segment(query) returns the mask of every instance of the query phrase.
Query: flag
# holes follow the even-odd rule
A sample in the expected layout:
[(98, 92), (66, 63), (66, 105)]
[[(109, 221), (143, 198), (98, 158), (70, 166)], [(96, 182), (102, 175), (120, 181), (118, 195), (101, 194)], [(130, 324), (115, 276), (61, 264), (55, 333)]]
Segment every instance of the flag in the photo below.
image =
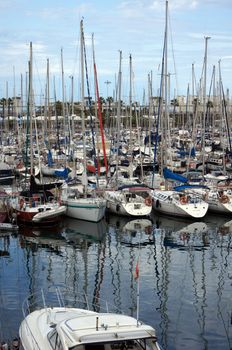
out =
[(134, 275), (135, 280), (137, 280), (139, 277), (139, 265), (138, 261), (137, 261), (135, 270)]

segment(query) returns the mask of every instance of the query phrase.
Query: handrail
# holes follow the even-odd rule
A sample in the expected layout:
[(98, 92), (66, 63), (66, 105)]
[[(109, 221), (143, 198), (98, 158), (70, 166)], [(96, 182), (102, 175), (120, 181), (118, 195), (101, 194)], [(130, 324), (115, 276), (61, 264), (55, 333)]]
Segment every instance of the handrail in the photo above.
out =
[(22, 306), (22, 310), (24, 318), (31, 312), (42, 308), (57, 307), (65, 307), (69, 306), (74, 307), (86, 309), (95, 311), (97, 306), (97, 310), (108, 313), (113, 310), (114, 312), (119, 313), (123, 312), (114, 305), (109, 303), (105, 300), (97, 297), (93, 297), (94, 302), (90, 303), (86, 294), (84, 293), (73, 293), (73, 291), (64, 288), (54, 287), (45, 292), (42, 288), (40, 292), (28, 296), (23, 302)]

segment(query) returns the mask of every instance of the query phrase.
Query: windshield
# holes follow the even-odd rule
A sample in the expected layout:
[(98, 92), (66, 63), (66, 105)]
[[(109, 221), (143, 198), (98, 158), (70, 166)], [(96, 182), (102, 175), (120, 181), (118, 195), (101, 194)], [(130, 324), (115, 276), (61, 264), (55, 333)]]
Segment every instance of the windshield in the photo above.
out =
[(154, 338), (144, 339), (138, 339), (132, 340), (118, 341), (110, 342), (102, 344), (90, 343), (92, 344), (79, 345), (71, 348), (68, 350), (122, 350), (126, 349), (147, 350), (155, 350), (159, 349), (157, 347), (156, 338), (152, 337)]

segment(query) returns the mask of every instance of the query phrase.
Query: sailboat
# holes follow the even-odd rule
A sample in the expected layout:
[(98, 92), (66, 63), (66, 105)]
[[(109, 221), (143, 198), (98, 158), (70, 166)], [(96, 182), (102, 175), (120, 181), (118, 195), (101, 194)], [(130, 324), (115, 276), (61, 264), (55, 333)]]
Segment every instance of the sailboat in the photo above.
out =
[(201, 191), (202, 196), (209, 206), (209, 211), (214, 213), (227, 215), (231, 215), (232, 211), (232, 191), (231, 187), (227, 188), (225, 185), (225, 187), (221, 186), (223, 187), (215, 186), (217, 187), (212, 187), (207, 190), (203, 191)]
[[(66, 207), (59, 202), (54, 196), (51, 192), (46, 189), (46, 185), (40, 185), (40, 190), (36, 189), (36, 184), (33, 172), (33, 142), (32, 138), (33, 122), (33, 112), (32, 108), (33, 102), (32, 75), (32, 43), (30, 43), (29, 79), (28, 107), (28, 119), (30, 116), (30, 132), (28, 129), (28, 133), (26, 143), (26, 148), (28, 145), (28, 134), (30, 137), (30, 179), (29, 190), (23, 191), (17, 196), (12, 197), (12, 206), (15, 211), (17, 215), (17, 222), (25, 224), (46, 224), (44, 225), (56, 224), (61, 217), (66, 211)], [(27, 153), (26, 154), (26, 164), (28, 160)]]
[(66, 214), (68, 217), (94, 222), (98, 222), (104, 217), (106, 208), (106, 201), (103, 197), (97, 196), (96, 191), (88, 192), (87, 187), (88, 183), (87, 174), (86, 144), (85, 133), (85, 124), (84, 101), (84, 41), (83, 20), (81, 20), (80, 25), (80, 43), (81, 51), (81, 85), (82, 101), (81, 105), (82, 121), (83, 145), (83, 161), (84, 169), (82, 175), (82, 191), (79, 190), (80, 186), (75, 184), (71, 185), (65, 183), (62, 188), (62, 194), (61, 196), (62, 202), (67, 208)]
[[(195, 192), (183, 187), (183, 191), (177, 190), (170, 186), (169, 188), (167, 181), (169, 180), (181, 182), (186, 184), (188, 182), (187, 178), (174, 173), (167, 167), (168, 161), (168, 154), (167, 150), (170, 146), (170, 136), (168, 131), (169, 119), (168, 112), (169, 114), (168, 101), (168, 79), (167, 81), (168, 73), (167, 67), (168, 25), (168, 1), (166, 1), (165, 28), (164, 42), (162, 64), (160, 95), (160, 102), (163, 98), (163, 90), (165, 103), (162, 124), (161, 126), (162, 130), (161, 160), (161, 169), (163, 177), (163, 183), (164, 187), (159, 189), (155, 189), (151, 192), (153, 203), (153, 209), (158, 212), (168, 215), (193, 218), (201, 218), (206, 215), (208, 208), (208, 204)], [(158, 134), (159, 118), (158, 117), (157, 126), (157, 136)], [(155, 148), (155, 157), (156, 155), (156, 146)], [(158, 108), (161, 109), (161, 104)]]
[(151, 192), (152, 197), (153, 201), (153, 207), (155, 211), (168, 215), (184, 217), (195, 218), (201, 218), (205, 216), (208, 210), (209, 205), (202, 197), (197, 191), (202, 190), (202, 186), (192, 185), (188, 185), (186, 178), (178, 174), (176, 174), (165, 168), (164, 171), (164, 175), (165, 179), (170, 178), (173, 180), (186, 183), (183, 185), (179, 186), (169, 189), (156, 189)]
[[(149, 216), (152, 210), (152, 200), (150, 194), (150, 189), (146, 186), (142, 184), (137, 183), (133, 177), (133, 165), (131, 162), (127, 169), (129, 170), (125, 169), (128, 176), (124, 178), (122, 175), (120, 178), (120, 169), (122, 169), (119, 165), (119, 138), (121, 134), (120, 128), (121, 108), (121, 77), (122, 73), (121, 70), (122, 52), (120, 51), (119, 65), (118, 82), (118, 99), (117, 122), (117, 154), (115, 176), (110, 180), (116, 180), (113, 188), (105, 190), (104, 195), (107, 201), (107, 210), (111, 213), (119, 215), (134, 217), (138, 217)], [(131, 55), (130, 58), (130, 77), (132, 77), (132, 66)], [(130, 87), (130, 96), (131, 96), (131, 91), (132, 87)], [(133, 84), (130, 82), (130, 86)]]

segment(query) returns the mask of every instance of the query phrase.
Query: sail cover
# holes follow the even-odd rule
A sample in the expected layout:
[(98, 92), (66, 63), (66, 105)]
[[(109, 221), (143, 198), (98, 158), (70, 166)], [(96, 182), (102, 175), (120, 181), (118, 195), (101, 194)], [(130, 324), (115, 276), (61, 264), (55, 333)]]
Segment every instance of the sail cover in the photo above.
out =
[(185, 183), (189, 182), (187, 181), (189, 180), (185, 177), (179, 174), (173, 172), (169, 169), (168, 168), (164, 168), (163, 171), (164, 178), (167, 179), (180, 182)]

